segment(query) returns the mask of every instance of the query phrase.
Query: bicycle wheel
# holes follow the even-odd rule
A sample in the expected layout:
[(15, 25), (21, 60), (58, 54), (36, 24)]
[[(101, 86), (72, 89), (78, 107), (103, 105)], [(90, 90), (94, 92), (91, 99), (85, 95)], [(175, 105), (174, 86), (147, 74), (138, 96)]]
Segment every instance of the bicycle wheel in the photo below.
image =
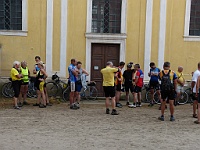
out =
[(150, 90), (146, 92), (145, 97), (146, 101), (144, 101), (149, 103), (151, 100), (151, 91)]
[(157, 92), (158, 91), (154, 92), (154, 101), (155, 103), (160, 105), (161, 104), (160, 99), (157, 93)]
[(35, 99), (37, 96), (37, 90), (34, 85), (35, 84), (30, 82), (28, 85), (28, 89), (27, 96), (30, 98), (34, 97)]
[(193, 102), (193, 98), (192, 89), (190, 88), (186, 89), (185, 91), (188, 95), (188, 102), (194, 103)]
[(8, 82), (7, 85), (6, 87), (5, 85), (5, 92), (9, 97), (10, 98), (14, 97), (14, 91), (12, 86), (12, 82)]
[(66, 101), (64, 102), (69, 101), (70, 91), (70, 87), (69, 86), (64, 90), (63, 95), (63, 101)]
[(3, 84), (2, 89), (2, 94), (5, 98), (9, 98), (10, 97), (6, 92), (6, 87), (8, 83), (4, 83), (6, 84)]
[(178, 100), (177, 99), (178, 104), (182, 105), (187, 103), (188, 99), (188, 95), (185, 91), (184, 93), (181, 93), (181, 94)]
[(58, 92), (58, 85), (54, 82), (47, 82), (46, 85), (47, 92), (49, 97), (56, 97)]
[(84, 93), (85, 93), (85, 98), (88, 100), (96, 100), (98, 94), (97, 89), (93, 86), (88, 86)]

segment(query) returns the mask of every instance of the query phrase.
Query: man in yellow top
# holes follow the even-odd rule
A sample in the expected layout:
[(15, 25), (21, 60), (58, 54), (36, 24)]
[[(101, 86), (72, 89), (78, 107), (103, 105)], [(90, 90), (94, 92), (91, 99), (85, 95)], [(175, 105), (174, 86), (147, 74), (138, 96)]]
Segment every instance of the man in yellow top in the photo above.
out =
[(110, 103), (109, 100), (110, 96), (112, 100), (112, 111), (111, 115), (118, 115), (118, 113), (115, 108), (116, 103), (115, 102), (115, 93), (114, 80), (114, 76), (117, 71), (119, 71), (119, 69), (114, 67), (113, 68), (113, 63), (110, 61), (108, 61), (106, 65), (106, 68), (102, 69), (101, 72), (103, 76), (103, 87), (106, 99), (105, 106), (106, 104), (106, 114), (109, 114), (110, 113), (109, 108)]
[(165, 109), (166, 101), (169, 101), (170, 107), (170, 112), (171, 116), (170, 117), (170, 121), (175, 121), (174, 114), (174, 106), (175, 94), (175, 90), (177, 87), (177, 77), (174, 71), (170, 70), (170, 62), (165, 62), (163, 66), (163, 70), (160, 72), (161, 88), (161, 115), (158, 119), (162, 121), (164, 121), (164, 113)]
[(178, 99), (180, 98), (181, 93), (184, 93), (184, 88), (185, 80), (183, 76), (183, 68), (184, 67), (180, 66), (179, 65), (178, 70), (176, 73), (177, 77), (177, 86), (176, 91), (177, 95), (175, 103), (175, 107), (178, 103)]

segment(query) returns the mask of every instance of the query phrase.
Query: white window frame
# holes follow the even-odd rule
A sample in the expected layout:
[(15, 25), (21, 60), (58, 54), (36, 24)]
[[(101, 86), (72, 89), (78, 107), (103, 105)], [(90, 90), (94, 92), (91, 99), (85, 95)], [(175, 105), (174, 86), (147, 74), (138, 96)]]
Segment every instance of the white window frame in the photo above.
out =
[[(127, 4), (127, 0), (122, 0), (122, 4), (121, 15), (121, 34), (123, 34), (127, 32), (126, 29), (127, 28), (126, 23), (126, 18)], [(92, 0), (87, 0), (87, 20), (86, 33), (91, 33), (92, 31)], [(101, 33), (96, 33), (99, 34)]]
[(185, 25), (184, 30), (184, 34), (183, 38), (184, 36), (184, 41), (200, 41), (200, 36), (193, 36), (189, 35), (190, 20), (191, 10), (191, 0), (186, 0), (186, 4), (185, 17)]
[(27, 36), (27, 31), (28, 33), (27, 28), (27, 20), (28, 20), (27, 16), (28, 10), (28, 6), (27, 4), (28, 0), (22, 0), (22, 30), (0, 30), (0, 35), (11, 36)]

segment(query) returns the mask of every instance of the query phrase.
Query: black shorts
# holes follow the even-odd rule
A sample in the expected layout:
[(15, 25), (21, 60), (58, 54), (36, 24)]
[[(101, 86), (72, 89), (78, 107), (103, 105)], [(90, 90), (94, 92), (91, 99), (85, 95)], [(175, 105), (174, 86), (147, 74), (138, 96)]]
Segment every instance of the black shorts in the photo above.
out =
[(123, 85), (119, 84), (114, 87), (116, 87), (116, 91), (121, 91), (122, 87), (122, 86)]
[(151, 81), (149, 83), (149, 88), (151, 89), (160, 90), (160, 86), (158, 81), (155, 82)]
[(175, 100), (175, 90), (170, 90), (168, 91), (161, 91), (161, 97), (164, 101), (167, 100)]
[(22, 81), (21, 85), (28, 85), (30, 83), (28, 82), (24, 82)]
[(115, 97), (115, 87), (113, 86), (103, 86), (104, 91), (105, 95), (105, 97)]
[(20, 94), (21, 81), (17, 80), (16, 81), (12, 81), (12, 85), (14, 92), (14, 97), (18, 98)]
[(133, 84), (125, 84), (125, 91), (128, 92), (129, 92), (130, 89), (131, 93), (135, 92), (134, 91), (134, 87)]
[(199, 98), (198, 99), (199, 95), (197, 98), (196, 93), (192, 93), (192, 99), (193, 101), (197, 101)]
[(134, 92), (137, 93), (141, 92), (142, 87), (136, 86), (135, 85)]

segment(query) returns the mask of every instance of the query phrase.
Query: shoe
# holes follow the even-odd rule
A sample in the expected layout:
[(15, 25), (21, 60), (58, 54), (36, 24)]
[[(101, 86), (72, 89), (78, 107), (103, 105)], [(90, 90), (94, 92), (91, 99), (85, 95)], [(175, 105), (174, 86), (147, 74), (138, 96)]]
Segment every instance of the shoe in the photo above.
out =
[(22, 109), (18, 106), (15, 106), (14, 109), (20, 110)]
[(41, 104), (40, 106), (39, 104), (39, 108), (46, 108), (46, 105)]
[(23, 105), (20, 101), (18, 104), (18, 107), (22, 107)]
[(79, 103), (74, 103), (74, 105), (78, 110), (80, 108)]
[(155, 105), (152, 103), (151, 103), (147, 106), (152, 107)]
[(119, 115), (119, 113), (114, 109), (113, 108), (111, 115)]
[(28, 102), (25, 101), (24, 100), (23, 105), (30, 105)]
[(108, 107), (106, 110), (106, 114), (110, 114), (110, 111)]
[(45, 104), (48, 106), (52, 106), (52, 104), (50, 103)]
[(126, 104), (127, 106), (131, 104), (129, 103), (128, 101)]
[(70, 107), (70, 109), (77, 110), (78, 109), (76, 105), (72, 104)]
[(142, 106), (140, 101), (139, 103), (138, 101), (137, 107), (141, 107)]
[(200, 124), (200, 122), (197, 120), (193, 122), (196, 124)]
[(171, 116), (170, 119), (170, 121), (175, 121), (175, 120), (174, 116)]
[(134, 103), (127, 106), (130, 108), (136, 108), (136, 104)]
[(164, 121), (164, 116), (161, 116), (157, 119), (163, 121)]
[(123, 107), (121, 103), (116, 103), (116, 107), (121, 108)]
[(40, 106), (40, 104), (36, 103), (34, 104), (32, 105), (34, 106)]
[(197, 114), (193, 114), (193, 118), (198, 118)]

